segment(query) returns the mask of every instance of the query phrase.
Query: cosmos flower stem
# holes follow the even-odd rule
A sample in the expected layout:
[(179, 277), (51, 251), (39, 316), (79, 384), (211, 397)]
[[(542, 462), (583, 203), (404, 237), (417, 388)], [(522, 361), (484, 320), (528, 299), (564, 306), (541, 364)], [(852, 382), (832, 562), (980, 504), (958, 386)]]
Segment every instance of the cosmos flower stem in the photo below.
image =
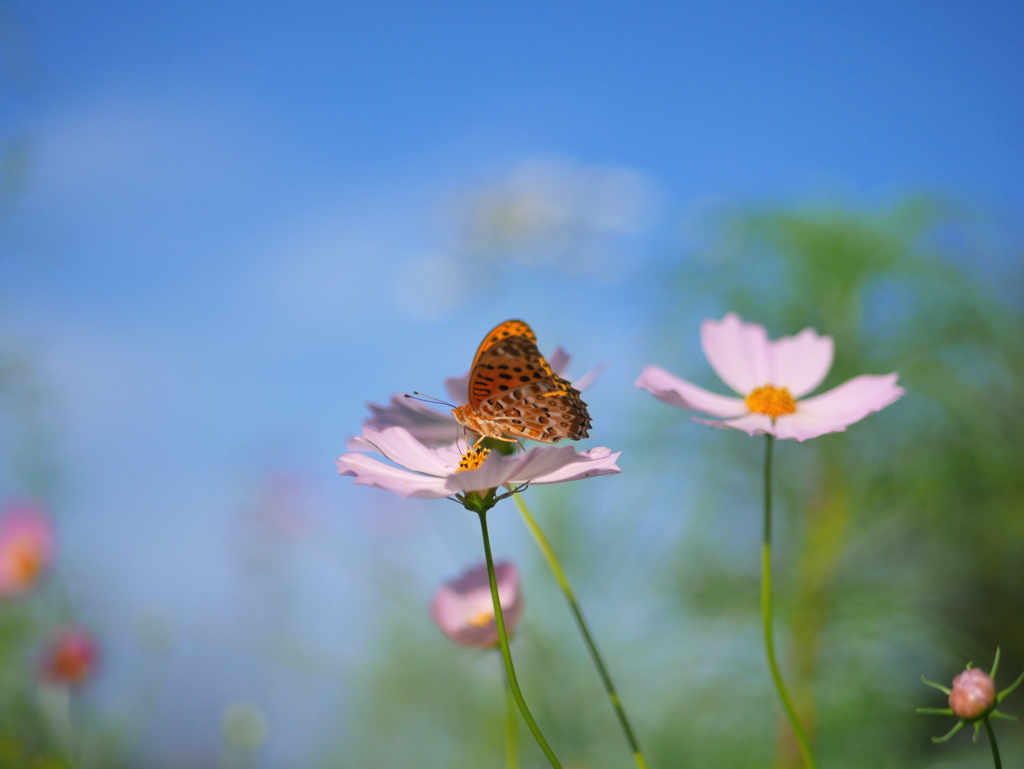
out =
[(606, 667), (593, 639), (573, 591), (548, 540), (527, 507), (519, 493), (513, 495), (522, 516), (546, 559), (568, 602), (579, 630), (598, 672), (631, 750), (638, 769), (647, 769), (646, 761)]
[(527, 705), (520, 689), (514, 669), (499, 596), (498, 588), (486, 519), (486, 511), (478, 511), (483, 541), (495, 619), (499, 637), (499, 643), (509, 687), (516, 703), (534, 738), (554, 769), (563, 769), (553, 751), (542, 734)]
[(989, 741), (993, 755), (995, 769), (1001, 769), (1002, 767), (1000, 756), (995, 736), (988, 717), (987, 716), (982, 719)]
[(508, 678), (503, 669), (503, 673), (506, 707), (505, 729), (506, 745), (506, 769), (518, 769), (519, 765), (518, 756), (518, 711), (515, 699)]
[(775, 656), (772, 616), (771, 555), (772, 495), (772, 463), (774, 436), (769, 433), (766, 437), (765, 474), (764, 525), (762, 555), (762, 577), (761, 604), (766, 654), (772, 678), (787, 718), (793, 730), (806, 767), (810, 769), (816, 769), (816, 764), (809, 743), (807, 734), (796, 713), (795, 707), (782, 679)]
[(53, 730), (66, 757), (73, 767), (76, 763), (75, 737), (72, 720), (71, 705), (71, 694), (69, 688), (64, 685), (46, 685), (40, 689), (40, 705)]

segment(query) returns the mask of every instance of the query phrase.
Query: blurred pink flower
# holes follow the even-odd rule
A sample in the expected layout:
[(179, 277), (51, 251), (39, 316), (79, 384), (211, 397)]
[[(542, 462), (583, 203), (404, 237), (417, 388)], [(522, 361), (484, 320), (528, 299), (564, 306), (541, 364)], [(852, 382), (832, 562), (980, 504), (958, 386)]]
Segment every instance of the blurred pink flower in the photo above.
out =
[(392, 491), (404, 497), (444, 498), (460, 493), (486, 491), (503, 485), (548, 484), (619, 473), (616, 461), (621, 452), (612, 453), (609, 448), (599, 447), (578, 453), (572, 446), (542, 446), (511, 456), (495, 452), (470, 450), (465, 456), (456, 445), (430, 446), (424, 444), (405, 428), (396, 426), (378, 430), (365, 426), (361, 437), (352, 440), (355, 447), (375, 450), (395, 464), (389, 465), (361, 452), (350, 452), (335, 460), (340, 474), (354, 477), (357, 484), (374, 486)]
[(58, 630), (53, 637), (43, 655), (41, 662), (41, 672), (43, 679), (49, 683), (72, 687), (84, 684), (94, 672), (98, 657), (97, 646), (91, 634), (80, 627), (70, 626)]
[[(431, 616), (443, 632), (453, 641), (461, 646), (475, 648), (489, 648), (497, 645), (499, 641), (486, 563), (481, 563), (465, 572), (457, 578), (441, 585), (435, 593), (430, 606)], [(519, 572), (511, 562), (496, 562), (495, 573), (505, 627), (509, 637), (513, 636), (523, 608)]]
[(751, 435), (767, 433), (781, 439), (791, 438), (800, 441), (839, 431), (896, 401), (905, 391), (896, 385), (897, 373), (858, 376), (822, 394), (803, 400), (798, 400), (820, 385), (831, 367), (833, 356), (833, 340), (807, 328), (795, 336), (770, 341), (763, 326), (745, 322), (731, 312), (720, 321), (706, 320), (701, 325), (702, 348), (713, 369), (727, 385), (744, 397), (740, 398), (716, 394), (677, 377), (656, 365), (644, 368), (635, 384), (668, 403), (725, 418), (720, 420), (697, 420), (714, 426), (740, 429)]
[(0, 518), (0, 599), (16, 597), (28, 591), (38, 580), (52, 558), (54, 545), (52, 524), (42, 508), (31, 502), (20, 501), (9, 504)]
[[(388, 406), (382, 406), (372, 403), (367, 404), (372, 416), (364, 421), (364, 425), (374, 430), (381, 431), (389, 427), (403, 427), (423, 445), (433, 446), (453, 443), (464, 435), (465, 431), (448, 410), (441, 412), (420, 401), (402, 394), (393, 395)], [(465, 404), (468, 400), (468, 371), (464, 376), (445, 379), (445, 387), (449, 398), (456, 404)], [(571, 357), (559, 346), (548, 360), (555, 373), (563, 374)], [(575, 388), (582, 391), (600, 374), (600, 368), (595, 368), (572, 383)], [(358, 449), (360, 439), (356, 438), (348, 447)]]

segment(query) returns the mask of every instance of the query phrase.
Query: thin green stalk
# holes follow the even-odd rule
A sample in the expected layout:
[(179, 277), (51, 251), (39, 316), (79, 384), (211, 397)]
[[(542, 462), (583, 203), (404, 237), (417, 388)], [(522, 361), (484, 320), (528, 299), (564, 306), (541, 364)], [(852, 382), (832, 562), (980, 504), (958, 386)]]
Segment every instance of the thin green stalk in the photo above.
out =
[(646, 761), (606, 667), (593, 639), (580, 607), (557, 558), (549, 542), (519, 494), (515, 494), (514, 498), (523, 518), (542, 551), (568, 602), (580, 632), (596, 667), (632, 752), (638, 769), (646, 769)]
[(765, 465), (765, 510), (762, 555), (762, 577), (761, 604), (766, 654), (771, 674), (784, 710), (796, 737), (805, 765), (809, 769), (815, 769), (816, 765), (809, 743), (808, 736), (797, 715), (791, 698), (784, 684), (775, 656), (772, 617), (771, 562), (772, 481), (772, 460), (774, 437), (770, 433), (767, 437)]
[(995, 737), (994, 732), (990, 724), (989, 718), (987, 716), (982, 719), (984, 724), (992, 751), (994, 760), (995, 769), (1001, 769), (1002, 766), (999, 752)]
[(506, 769), (518, 769), (518, 712), (513, 694), (509, 684), (509, 680), (503, 669), (502, 674), (504, 685), (506, 708), (505, 728), (506, 746)]
[(500, 600), (486, 521), (486, 512), (478, 512), (480, 520), (490, 587), (501, 652), (505, 667), (509, 687), (522, 715), (535, 739), (554, 769), (562, 769), (561, 765), (536, 723), (523, 697), (516, 677), (510, 652)]

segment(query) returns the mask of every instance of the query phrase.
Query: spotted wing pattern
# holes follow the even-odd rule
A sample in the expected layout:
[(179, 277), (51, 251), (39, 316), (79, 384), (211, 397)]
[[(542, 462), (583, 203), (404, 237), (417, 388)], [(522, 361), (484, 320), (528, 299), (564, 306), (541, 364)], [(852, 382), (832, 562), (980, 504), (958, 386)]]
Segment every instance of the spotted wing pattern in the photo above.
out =
[(523, 437), (553, 444), (563, 438), (577, 440), (587, 437), (591, 423), (586, 405), (569, 382), (556, 374), (538, 350), (535, 335), (528, 325), (520, 320), (509, 320), (499, 325), (487, 334), (477, 351), (470, 373), (468, 405), (463, 408), (472, 429), (494, 438)]

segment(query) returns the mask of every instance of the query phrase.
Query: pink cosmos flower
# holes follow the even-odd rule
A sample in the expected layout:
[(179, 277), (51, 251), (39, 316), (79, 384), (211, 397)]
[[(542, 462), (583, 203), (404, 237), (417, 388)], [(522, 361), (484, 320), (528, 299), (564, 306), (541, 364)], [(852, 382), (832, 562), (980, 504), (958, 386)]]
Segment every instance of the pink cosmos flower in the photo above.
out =
[(41, 660), (41, 672), (43, 679), (50, 683), (71, 687), (85, 683), (94, 671), (98, 656), (97, 646), (91, 634), (82, 628), (71, 626), (59, 630), (51, 640)]
[[(441, 412), (422, 402), (401, 394), (393, 395), (388, 406), (382, 406), (372, 403), (367, 403), (372, 415), (363, 423), (368, 427), (380, 431), (390, 427), (403, 427), (424, 445), (433, 446), (452, 443), (466, 434), (465, 429), (455, 420), (450, 411)], [(445, 387), (449, 397), (455, 405), (468, 402), (468, 386), (469, 372), (464, 375), (445, 379)], [(547, 361), (558, 375), (564, 374), (571, 356), (559, 346)], [(571, 383), (582, 392), (600, 373), (600, 368), (596, 368)], [(357, 437), (349, 448), (359, 448), (359, 442)]]
[(25, 593), (33, 586), (52, 559), (53, 549), (53, 528), (49, 518), (40, 507), (30, 502), (16, 502), (8, 505), (0, 521), (0, 599), (16, 597)]
[(356, 448), (375, 450), (395, 464), (390, 465), (361, 452), (348, 452), (336, 461), (340, 475), (353, 476), (357, 484), (374, 486), (392, 491), (404, 497), (445, 498), (461, 493), (485, 491), (505, 485), (548, 484), (620, 473), (616, 461), (621, 452), (612, 453), (609, 448), (599, 447), (578, 453), (572, 446), (541, 446), (513, 456), (473, 448), (464, 455), (458, 445), (430, 446), (420, 441), (407, 428), (395, 426), (379, 430), (366, 426), (361, 437), (353, 439)]
[[(481, 563), (465, 572), (457, 578), (441, 585), (435, 593), (430, 606), (430, 614), (445, 635), (460, 646), (483, 649), (497, 646), (499, 640), (486, 563)], [(521, 614), (523, 605), (520, 584), (520, 574), (511, 562), (496, 562), (495, 573), (505, 627), (509, 638), (513, 635)]]
[(657, 366), (645, 367), (635, 383), (669, 404), (704, 412), (723, 419), (717, 420), (696, 419), (712, 426), (738, 428), (751, 435), (767, 433), (781, 439), (791, 438), (800, 441), (839, 431), (896, 401), (905, 391), (896, 385), (897, 373), (858, 376), (820, 395), (800, 400), (821, 384), (833, 361), (833, 340), (808, 328), (794, 336), (770, 341), (763, 326), (745, 322), (731, 312), (720, 321), (706, 320), (701, 325), (702, 348), (712, 367), (722, 380), (743, 397), (739, 398), (713, 393), (679, 378)]

